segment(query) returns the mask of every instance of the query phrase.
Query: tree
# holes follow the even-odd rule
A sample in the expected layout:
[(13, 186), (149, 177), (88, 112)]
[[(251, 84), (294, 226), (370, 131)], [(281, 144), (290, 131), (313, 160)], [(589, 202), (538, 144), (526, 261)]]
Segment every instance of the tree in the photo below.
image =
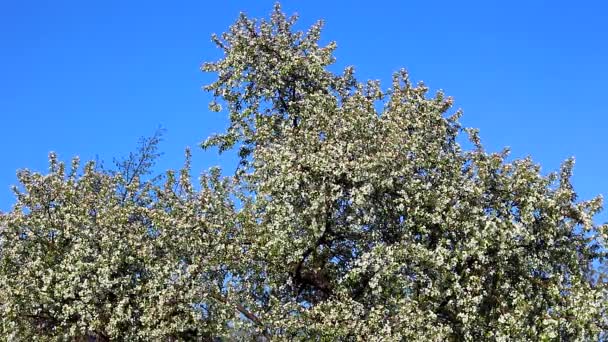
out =
[[(319, 45), (322, 23), (314, 24), (306, 33), (293, 30), (296, 17), (286, 17), (277, 5), (269, 20), (258, 21), (242, 15), (226, 34), (212, 38), (225, 55), (221, 60), (203, 65), (203, 70), (216, 73), (218, 80), (206, 88), (217, 97), (210, 107), (219, 112), (223, 105), (231, 118), (228, 130), (205, 141), (203, 148), (238, 149), (241, 163), (235, 175), (223, 178), (218, 168), (202, 175), (199, 191), (191, 183), (189, 160), (179, 173), (168, 172), (164, 186), (85, 165), (82, 175), (75, 160), (69, 173), (53, 154), (49, 175), (22, 171), (19, 175), (24, 191), (18, 191), (15, 209), (1, 217), (0, 276), (1, 333), (17, 340), (40, 335), (50, 339), (81, 338), (145, 340), (154, 339), (181, 340), (470, 340), (591, 340), (605, 339), (608, 326), (605, 263), (608, 226), (594, 224), (593, 217), (601, 208), (601, 198), (579, 202), (570, 182), (573, 160), (565, 161), (559, 172), (544, 176), (530, 158), (508, 161), (508, 152), (486, 153), (476, 131), (459, 125), (460, 111), (451, 111), (452, 99), (440, 92), (430, 97), (424, 84), (413, 85), (405, 71), (395, 73), (391, 88), (384, 91), (377, 81), (358, 82), (351, 66), (339, 75), (330, 71), (335, 44)], [(465, 151), (457, 141), (464, 133), (474, 147)]]

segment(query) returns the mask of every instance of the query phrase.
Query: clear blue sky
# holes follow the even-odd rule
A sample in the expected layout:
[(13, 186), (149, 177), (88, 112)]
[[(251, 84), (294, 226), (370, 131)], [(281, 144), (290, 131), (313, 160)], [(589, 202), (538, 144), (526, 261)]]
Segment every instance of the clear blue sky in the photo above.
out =
[[(158, 170), (181, 166), (184, 146), (193, 146), (196, 172), (214, 165), (230, 165), (231, 161), (197, 149), (198, 143), (211, 133), (221, 131), (226, 124), (224, 116), (207, 111), (208, 96), (200, 88), (212, 78), (199, 72), (200, 63), (219, 57), (209, 38), (212, 33), (225, 31), (241, 10), (253, 16), (266, 16), (275, 1), (49, 1), (1, 0), (0, 8), (0, 146), (2, 153), (0, 172), (0, 209), (7, 210), (14, 201), (8, 187), (15, 182), (15, 171), (20, 168), (45, 170), (48, 151), (56, 151), (65, 161), (78, 154), (84, 160), (98, 157), (107, 160), (131, 152), (139, 136), (151, 134), (160, 124), (168, 130), (161, 148), (165, 154)], [(319, 18), (327, 20), (323, 40), (337, 40), (338, 66), (355, 65), (361, 78), (389, 79), (392, 71), (404, 67), (410, 71), (414, 80), (423, 80), (433, 89), (444, 89), (464, 111), (463, 124), (480, 129), (483, 140), (491, 151), (510, 145), (515, 157), (530, 155), (548, 171), (555, 170), (566, 157), (575, 156), (577, 160), (574, 181), (582, 199), (601, 193), (608, 195), (607, 158), (608, 141), (604, 136), (608, 123), (607, 107), (608, 55), (608, 4), (604, 1), (515, 1), (283, 1), (286, 12), (299, 12), (303, 28)], [(608, 216), (604, 213), (598, 219), (603, 222)]]

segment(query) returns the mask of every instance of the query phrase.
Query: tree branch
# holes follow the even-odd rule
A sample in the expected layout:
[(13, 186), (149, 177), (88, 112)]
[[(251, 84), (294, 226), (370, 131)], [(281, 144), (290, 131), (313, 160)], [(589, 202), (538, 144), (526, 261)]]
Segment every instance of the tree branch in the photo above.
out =
[(242, 314), (248, 319), (263, 329), (263, 333), (265, 337), (269, 339), (270, 337), (267, 331), (266, 332), (266, 327), (262, 320), (254, 314), (252, 313), (240, 303), (230, 303), (227, 298), (221, 296), (217, 294), (212, 293), (210, 296), (221, 303), (228, 305), (233, 305), (238, 312)]

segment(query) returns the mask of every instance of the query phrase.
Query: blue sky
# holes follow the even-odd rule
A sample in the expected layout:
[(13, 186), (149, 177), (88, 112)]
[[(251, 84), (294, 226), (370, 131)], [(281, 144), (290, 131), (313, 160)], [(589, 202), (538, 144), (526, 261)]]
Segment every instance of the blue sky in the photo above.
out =
[[(236, 18), (240, 10), (257, 17), (269, 14), (274, 1), (52, 1), (2, 0), (0, 6), (0, 145), (2, 153), (0, 172), (0, 210), (8, 210), (13, 202), (9, 187), (16, 182), (15, 171), (20, 168), (46, 170), (48, 151), (55, 151), (66, 161), (76, 154), (85, 160), (98, 156), (107, 161), (132, 151), (139, 136), (151, 134), (159, 125), (167, 129), (159, 170), (180, 167), (185, 146), (194, 147), (194, 171), (217, 165), (231, 166), (231, 158), (197, 150), (198, 143), (211, 133), (221, 131), (227, 123), (223, 115), (208, 112), (209, 96), (200, 89), (213, 78), (199, 71), (200, 63), (218, 58), (219, 52), (210, 41), (210, 34), (223, 32)], [(359, 78), (372, 78), (388, 81), (392, 72), (402, 67), (409, 69), (414, 80), (423, 80), (433, 89), (444, 89), (464, 111), (463, 124), (480, 129), (483, 140), (490, 151), (510, 145), (514, 157), (532, 156), (546, 172), (555, 170), (566, 157), (576, 156), (574, 181), (581, 198), (589, 198), (596, 194), (608, 195), (607, 159), (608, 140), (603, 136), (608, 125), (607, 100), (608, 62), (608, 5), (601, 1), (517, 1), (283, 1), (283, 7), (288, 13), (299, 12), (303, 29), (321, 17), (327, 21), (323, 39), (338, 41), (337, 66), (355, 65)], [(606, 213), (597, 218), (601, 222), (608, 220)]]

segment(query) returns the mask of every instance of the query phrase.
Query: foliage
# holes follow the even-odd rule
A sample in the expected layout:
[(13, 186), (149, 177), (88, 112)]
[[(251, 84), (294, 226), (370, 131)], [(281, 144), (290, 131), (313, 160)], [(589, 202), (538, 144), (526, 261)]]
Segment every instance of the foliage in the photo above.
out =
[[(257, 21), (242, 15), (227, 33), (213, 39), (225, 54), (221, 60), (203, 65), (204, 70), (218, 74), (217, 81), (205, 88), (217, 97), (210, 109), (228, 111), (231, 124), (225, 133), (207, 139), (203, 147), (238, 148), (241, 165), (235, 176), (221, 177), (218, 168), (202, 175), (198, 191), (191, 183), (188, 151), (184, 168), (178, 173), (168, 172), (164, 186), (122, 173), (96, 170), (90, 162), (80, 175), (78, 159), (69, 170), (52, 155), (48, 175), (23, 171), (18, 174), (24, 191), (16, 191), (17, 202), (12, 211), (1, 216), (0, 267), (0, 332), (11, 341), (41, 336), (57, 340), (82, 338), (142, 340), (250, 339), (273, 340), (595, 340), (607, 337), (607, 289), (604, 270), (608, 226), (594, 224), (593, 217), (601, 208), (601, 198), (579, 202), (570, 182), (573, 160), (565, 161), (559, 172), (545, 176), (529, 158), (509, 161), (506, 152), (486, 153), (476, 131), (459, 125), (460, 111), (451, 112), (452, 100), (440, 92), (431, 97), (425, 84), (412, 84), (405, 71), (396, 72), (390, 89), (384, 91), (377, 81), (358, 82), (351, 66), (338, 75), (330, 71), (335, 44), (319, 45), (322, 23), (314, 24), (306, 33), (294, 30), (295, 17), (287, 18), (277, 5), (270, 19)], [(458, 142), (464, 132), (473, 148), (465, 151)]]

